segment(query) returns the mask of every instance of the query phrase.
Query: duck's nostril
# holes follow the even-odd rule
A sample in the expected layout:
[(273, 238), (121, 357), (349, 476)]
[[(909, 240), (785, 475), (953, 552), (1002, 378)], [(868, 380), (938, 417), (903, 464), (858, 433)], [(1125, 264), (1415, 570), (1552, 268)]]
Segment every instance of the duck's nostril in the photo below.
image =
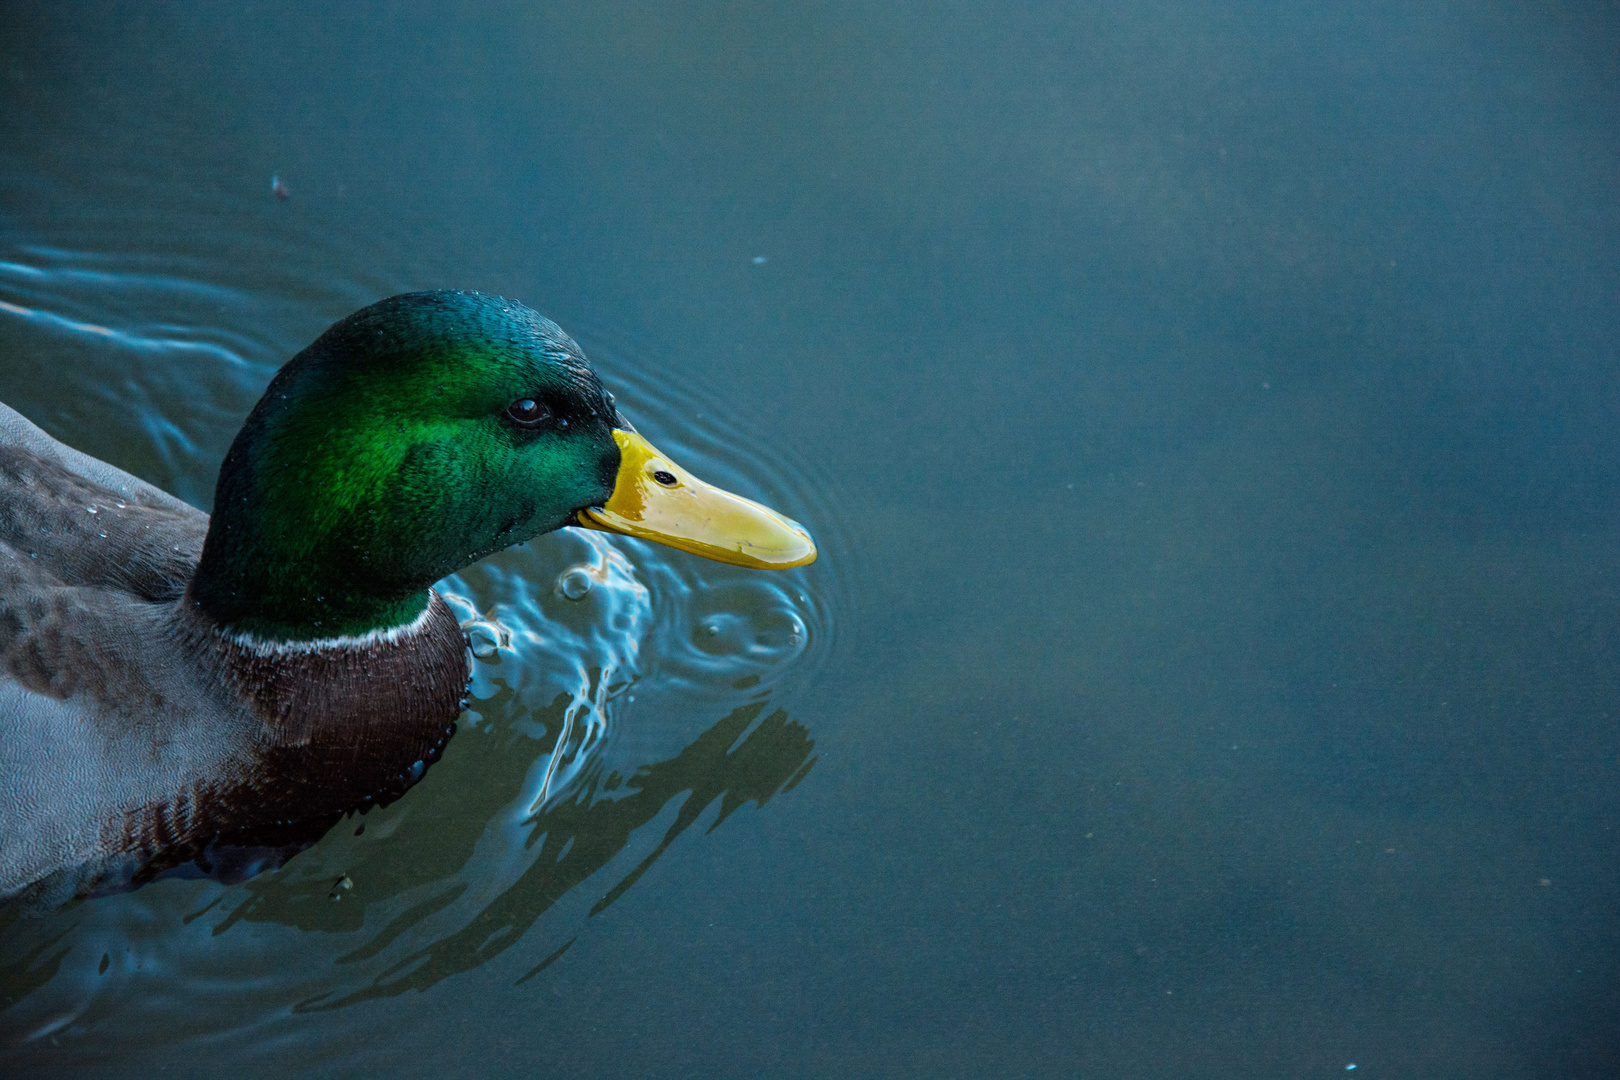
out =
[(677, 483), (677, 477), (671, 472), (664, 470), (657, 470), (652, 474), (654, 479), (660, 484), (667, 487), (674, 487)]

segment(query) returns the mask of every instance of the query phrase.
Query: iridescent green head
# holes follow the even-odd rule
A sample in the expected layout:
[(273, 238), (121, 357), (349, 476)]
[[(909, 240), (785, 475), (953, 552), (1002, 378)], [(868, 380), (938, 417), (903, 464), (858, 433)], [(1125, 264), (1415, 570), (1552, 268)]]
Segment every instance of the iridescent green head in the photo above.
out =
[(576, 521), (576, 512), (609, 501), (620, 464), (615, 407), (580, 349), (558, 326), (518, 303), (478, 293), (438, 291), (393, 296), (341, 320), (280, 370), (238, 434), (220, 470), (212, 521), (190, 595), (218, 625), (273, 640), (302, 640), (360, 634), (408, 623), (425, 608), (431, 583), (497, 550)]

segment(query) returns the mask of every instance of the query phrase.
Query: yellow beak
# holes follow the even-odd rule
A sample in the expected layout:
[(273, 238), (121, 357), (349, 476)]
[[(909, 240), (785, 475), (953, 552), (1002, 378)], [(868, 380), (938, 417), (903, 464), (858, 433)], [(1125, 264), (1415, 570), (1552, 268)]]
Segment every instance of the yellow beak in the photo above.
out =
[(651, 540), (724, 563), (755, 568), (784, 569), (810, 564), (818, 554), (812, 538), (802, 526), (769, 508), (696, 479), (667, 458), (638, 433), (615, 428), (613, 435), (621, 450), (621, 464), (612, 495), (603, 507), (579, 511), (577, 518), (580, 526)]

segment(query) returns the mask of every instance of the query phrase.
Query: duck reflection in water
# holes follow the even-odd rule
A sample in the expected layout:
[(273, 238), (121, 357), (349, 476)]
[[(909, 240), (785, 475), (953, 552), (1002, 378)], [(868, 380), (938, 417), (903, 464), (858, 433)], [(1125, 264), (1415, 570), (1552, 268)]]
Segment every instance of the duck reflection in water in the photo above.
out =
[[(684, 796), (674, 819), (653, 848), (592, 904), (590, 915), (599, 914), (629, 889), (678, 837), (719, 802), (710, 832), (746, 802), (761, 804), (797, 785), (815, 764), (814, 743), (803, 726), (761, 700), (735, 709), (673, 758), (638, 768), (630, 777), (591, 777), (528, 822), (528, 844), (541, 847), (521, 876), (469, 918), (458, 909), (451, 921), (465, 924), (403, 955), (358, 990), (323, 995), (298, 1004), (298, 1010), (330, 1009), (428, 987), (449, 976), (482, 965), (516, 943), (559, 900), (629, 848), (637, 831), (661, 815), (671, 802)], [(476, 750), (447, 762), (451, 782), (477, 777), (483, 794), (474, 812), (407, 818), (386, 843), (357, 848), (342, 863), (355, 887), (332, 903), (330, 874), (265, 875), (246, 884), (250, 896), (233, 907), (213, 930), (222, 934), (239, 921), (273, 923), (334, 933), (363, 930), (370, 904), (385, 908), (400, 894), (425, 890), (428, 895), (390, 920), (361, 945), (337, 959), (339, 964), (366, 962), (401, 938), (431, 938), (418, 927), (456, 903), (468, 889), (468, 875), (438, 876), (425, 861), (389, 857), (397, 845), (434, 847), (432, 865), (465, 867), (488, 818), (521, 790), (526, 761), (501, 751), (498, 739), (468, 741)], [(572, 938), (517, 981), (536, 975), (571, 946)], [(560, 720), (561, 700), (552, 709)]]
[(311, 844), (346, 814), (399, 799), (440, 756), (463, 706), (468, 670), (466, 637), (433, 583), (483, 557), (543, 533), (570, 525), (635, 536), (736, 565), (781, 569), (813, 561), (816, 549), (804, 529), (773, 511), (700, 482), (656, 450), (624, 420), (576, 344), (551, 323), (519, 304), (474, 293), (436, 292), (392, 297), (340, 321), (276, 374), (221, 466), (213, 519), (108, 464), (76, 452), (0, 406), (0, 855), (0, 893), (43, 904), (135, 886), (181, 866), (239, 881)]

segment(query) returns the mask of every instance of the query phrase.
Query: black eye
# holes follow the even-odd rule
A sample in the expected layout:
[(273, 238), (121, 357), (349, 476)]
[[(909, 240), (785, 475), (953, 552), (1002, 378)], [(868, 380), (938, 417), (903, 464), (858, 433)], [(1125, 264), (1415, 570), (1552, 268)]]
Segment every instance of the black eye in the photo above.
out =
[(530, 427), (536, 426), (548, 418), (550, 414), (544, 405), (532, 398), (524, 398), (515, 401), (507, 407), (506, 414), (513, 421), (521, 426)]
[(670, 487), (675, 486), (677, 482), (677, 477), (673, 474), (664, 470), (658, 470), (652, 474), (654, 479), (663, 486)]

